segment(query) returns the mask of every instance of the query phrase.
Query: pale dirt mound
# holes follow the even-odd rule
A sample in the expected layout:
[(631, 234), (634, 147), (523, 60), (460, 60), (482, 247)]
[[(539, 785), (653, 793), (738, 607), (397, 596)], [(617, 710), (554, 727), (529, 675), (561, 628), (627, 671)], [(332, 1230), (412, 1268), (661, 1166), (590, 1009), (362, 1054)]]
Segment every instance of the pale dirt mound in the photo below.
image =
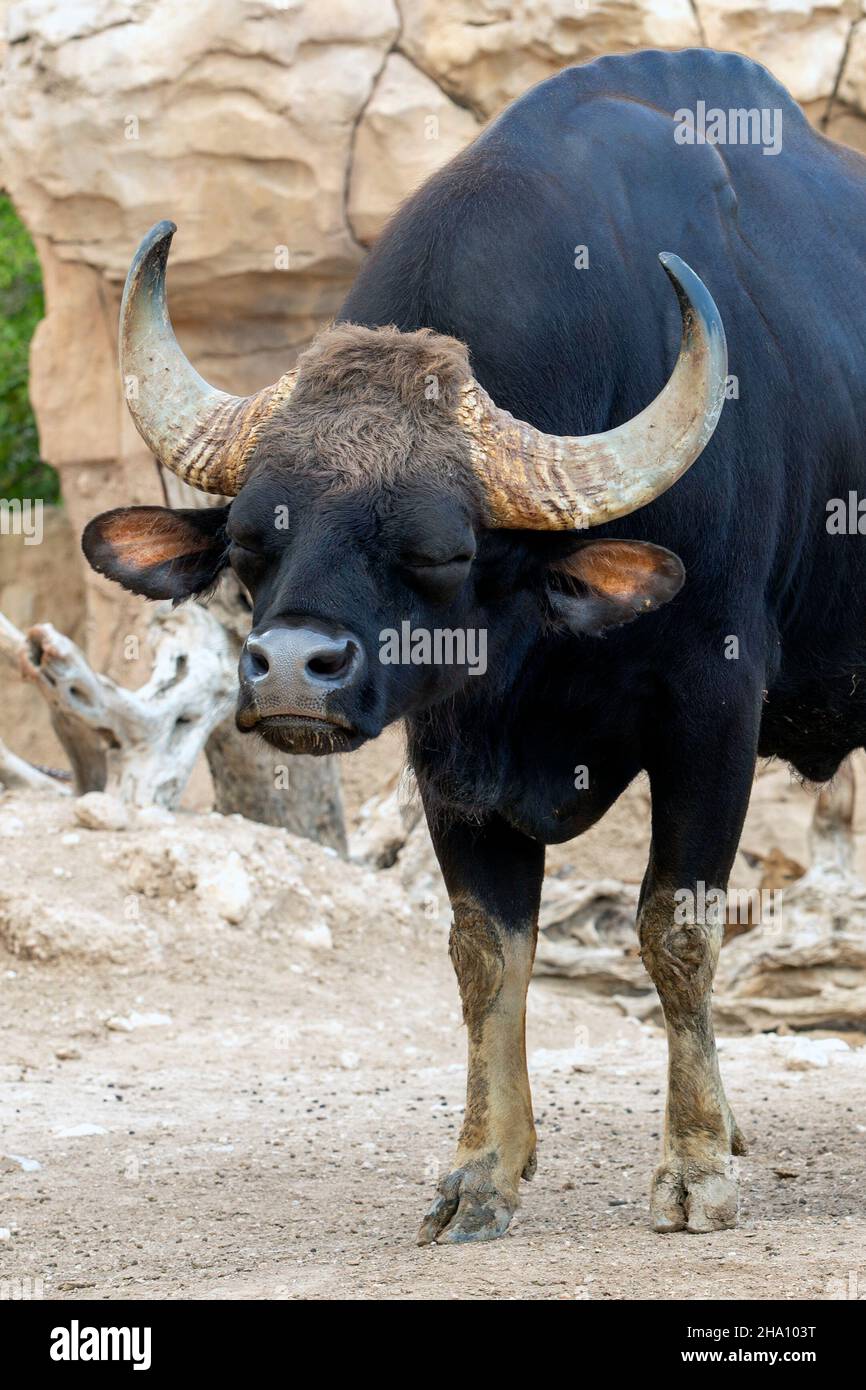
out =
[[(0, 941), (12, 954), (25, 959), (93, 964), (106, 961), (139, 967), (165, 967), (198, 959), (233, 960), (253, 943), (264, 943), (296, 963), (307, 951), (360, 950), (369, 923), (371, 894), (375, 894), (383, 936), (392, 940), (412, 931), (412, 915), (397, 886), (359, 866), (342, 862), (333, 851), (280, 830), (232, 816), (128, 810), (98, 793), (75, 801), (34, 792), (0, 795), (0, 839), (5, 867), (0, 893)], [(102, 829), (126, 819), (128, 829)]]
[(741, 1229), (707, 1237), (657, 1237), (647, 1228), (646, 1192), (659, 1149), (666, 1050), (660, 1031), (601, 998), (581, 998), (567, 979), (536, 978), (529, 993), (529, 1048), (540, 1143), (539, 1171), (509, 1236), (488, 1246), (416, 1249), (415, 1229), (450, 1158), (462, 1115), (465, 1042), (441, 914), (411, 906), (399, 863), (384, 872), (342, 862), (319, 847), (232, 817), (144, 815), (123, 831), (85, 830), (72, 803), (33, 794), (0, 797), (0, 845), (4, 866), (0, 919), (0, 1088), (2, 1102), (0, 1280), (40, 1280), (48, 1298), (691, 1298), (845, 1297), (866, 1290), (866, 1050), (838, 1038), (742, 1037), (723, 1041), (722, 1064), (731, 1101), (753, 1149), (740, 1163), (744, 1184)]

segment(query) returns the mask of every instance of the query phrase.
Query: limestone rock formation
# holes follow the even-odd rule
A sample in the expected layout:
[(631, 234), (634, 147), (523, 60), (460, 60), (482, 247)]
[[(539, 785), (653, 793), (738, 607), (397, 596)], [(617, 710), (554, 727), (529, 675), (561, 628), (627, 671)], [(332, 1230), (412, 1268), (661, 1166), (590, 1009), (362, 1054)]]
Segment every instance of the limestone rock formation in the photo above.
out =
[(834, 91), (853, 24), (861, 15), (859, 0), (777, 0), (771, 6), (751, 0), (698, 0), (696, 5), (705, 41), (710, 47), (741, 52), (766, 66), (788, 89), (799, 102), (806, 104), (830, 98)]
[(570, 64), (587, 61), (606, 53), (627, 51), (646, 47), (679, 48), (699, 44), (700, 30), (690, 0), (546, 0), (516, 0), (512, 3), (492, 0), (400, 0), (403, 23), (401, 46), (418, 67), (432, 76), (455, 100), (487, 119), (532, 85)]
[(866, 154), (866, 21), (862, 21), (853, 28), (838, 86), (837, 94), (827, 127), (828, 132), (832, 137), (844, 141)]
[(421, 183), (463, 148), (482, 128), (472, 113), (450, 100), (439, 86), (399, 52), (390, 53), (358, 126), (351, 172), (348, 209), (350, 224), (356, 238), (365, 244), (372, 242), (396, 207)]

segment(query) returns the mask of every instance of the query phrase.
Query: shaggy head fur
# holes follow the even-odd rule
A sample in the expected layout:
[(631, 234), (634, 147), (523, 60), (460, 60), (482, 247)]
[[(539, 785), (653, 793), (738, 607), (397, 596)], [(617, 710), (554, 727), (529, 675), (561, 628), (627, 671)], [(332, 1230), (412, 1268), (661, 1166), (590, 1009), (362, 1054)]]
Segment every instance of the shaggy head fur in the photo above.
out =
[(455, 415), (462, 388), (472, 377), (465, 345), (429, 330), (403, 333), (394, 328), (371, 329), (342, 323), (324, 330), (299, 359), (297, 380), (291, 398), (264, 424), (250, 466), (251, 476), (261, 469), (297, 470), (336, 490), (415, 479), (453, 483), (463, 494), (478, 498), (479, 486), (471, 470), (468, 441)]

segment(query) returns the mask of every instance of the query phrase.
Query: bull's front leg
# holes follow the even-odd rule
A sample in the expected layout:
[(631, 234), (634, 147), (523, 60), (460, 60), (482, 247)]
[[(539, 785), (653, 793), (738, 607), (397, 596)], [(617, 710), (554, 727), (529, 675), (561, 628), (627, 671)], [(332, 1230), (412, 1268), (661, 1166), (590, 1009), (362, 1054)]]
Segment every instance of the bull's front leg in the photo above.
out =
[(534, 957), (539, 901), (544, 868), (544, 848), (495, 818), (483, 826), (433, 821), (431, 831), (454, 913), (448, 950), (458, 981), (468, 1038), (468, 1063), (466, 1108), (453, 1169), (439, 1183), (437, 1196), (419, 1231), (419, 1244), (488, 1240), (503, 1235), (517, 1206), (520, 1178), (531, 1178), (535, 1170), (535, 1134), (526, 1059), (525, 1028), (526, 995)]
[(710, 1232), (737, 1225), (738, 1189), (731, 1156), (746, 1149), (723, 1091), (711, 1014), (712, 984), (724, 932), (726, 890), (749, 800), (755, 761), (757, 696), (747, 692), (719, 701), (713, 718), (706, 721), (698, 747), (687, 731), (695, 728), (694, 709), (687, 721), (672, 720), (652, 773), (652, 848), (638, 913), (642, 959), (659, 993), (666, 1024), (669, 1058), (663, 1154), (651, 1188), (651, 1216), (656, 1231)]

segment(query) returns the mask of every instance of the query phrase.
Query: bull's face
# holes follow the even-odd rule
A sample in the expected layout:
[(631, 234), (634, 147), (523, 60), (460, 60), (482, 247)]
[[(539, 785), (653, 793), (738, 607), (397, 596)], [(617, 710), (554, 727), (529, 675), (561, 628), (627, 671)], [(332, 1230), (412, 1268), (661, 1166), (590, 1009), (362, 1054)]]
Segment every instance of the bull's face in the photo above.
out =
[[(256, 730), (287, 751), (324, 752), (350, 749), (381, 731), (385, 724), (447, 695), (468, 678), (477, 649), (471, 625), (484, 622), (482, 565), (476, 566), (477, 541), (471, 513), (459, 497), (411, 485), (356, 489), (330, 496), (313, 486), (268, 474), (247, 484), (227, 513), (228, 561), (249, 592), (253, 607), (253, 626), (239, 659), (238, 727)], [(447, 652), (424, 643), (419, 634), (451, 633)]]
[(253, 626), (239, 659), (238, 726), (289, 752), (322, 753), (352, 750), (391, 722), (449, 697), (467, 682), (483, 681), (508, 656), (517, 627), (563, 620), (575, 631), (595, 633), (629, 620), (674, 596), (684, 577), (678, 557), (658, 547), (634, 542), (525, 536), (486, 530), (466, 494), (409, 480), (334, 492), (268, 467), (247, 482), (231, 506), (198, 510), (127, 508), (94, 519), (85, 533), (85, 550), (94, 567), (146, 596), (181, 600), (211, 588), (223, 568), (230, 565), (250, 596)]
[(354, 748), (391, 722), (446, 699), (468, 681), (482, 680), (511, 642), (515, 623), (554, 616), (579, 632), (596, 632), (631, 619), (674, 596), (683, 581), (682, 565), (670, 552), (635, 542), (581, 539), (575, 531), (641, 507), (674, 481), (704, 446), (719, 414), (725, 371), (724, 339), (712, 299), (694, 274), (678, 263), (675, 275), (685, 326), (680, 358), (666, 389), (635, 421), (586, 439), (548, 436), (500, 411), (472, 377), (464, 345), (438, 335), (340, 325), (326, 330), (300, 360), (298, 369), (255, 397), (238, 400), (206, 386), (181, 356), (164, 305), (164, 265), (172, 230), (163, 223), (146, 238), (130, 272), (122, 312), (123, 377), (137, 382), (129, 403), (140, 431), (165, 465), (205, 491), (234, 495), (229, 506), (196, 510), (129, 508), (107, 513), (89, 524), (82, 543), (92, 566), (135, 592), (177, 602), (209, 590), (229, 565), (251, 595), (252, 629), (240, 656), (237, 722), (285, 751), (324, 753)]

